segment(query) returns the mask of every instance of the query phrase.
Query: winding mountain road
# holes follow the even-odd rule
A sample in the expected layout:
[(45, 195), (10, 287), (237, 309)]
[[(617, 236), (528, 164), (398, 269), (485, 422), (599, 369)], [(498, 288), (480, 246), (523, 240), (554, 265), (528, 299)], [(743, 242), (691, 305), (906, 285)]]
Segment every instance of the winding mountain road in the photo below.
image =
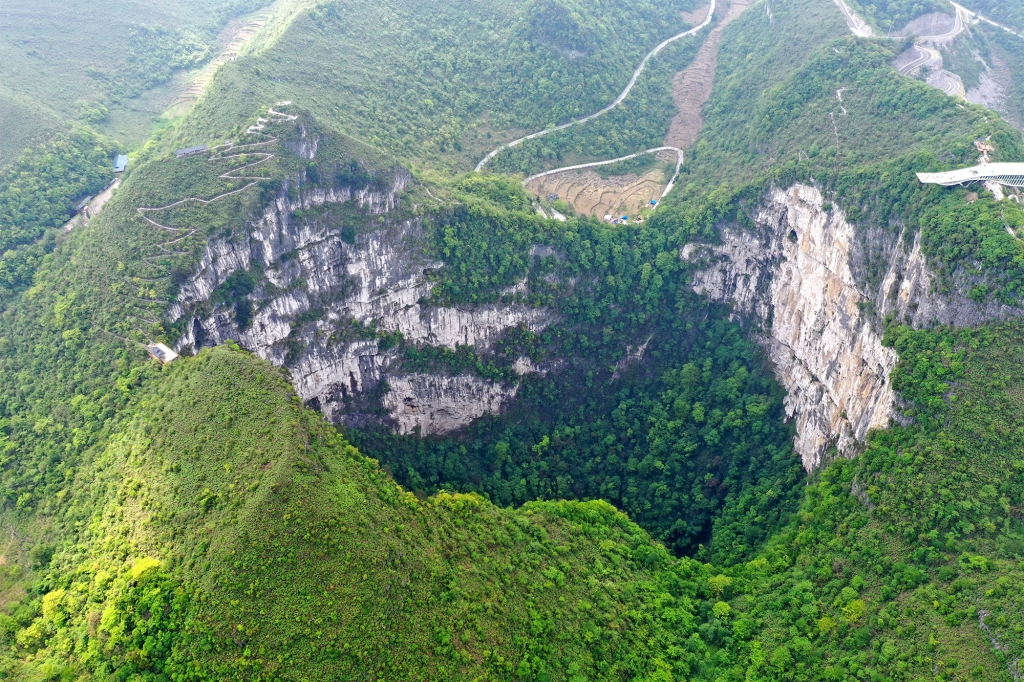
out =
[(954, 2), (950, 3), (957, 9), (958, 14), (962, 14), (968, 19), (969, 23), (982, 22), (989, 24), (995, 27), (999, 28), (1020, 38), (1024, 38), (1021, 34), (980, 14), (980, 13), (968, 9)]
[(646, 150), (629, 155), (609, 160), (581, 164), (548, 170), (527, 177), (522, 183), (524, 187), (530, 182), (539, 178), (559, 173), (614, 164), (648, 154), (663, 151), (671, 151), (677, 155), (677, 163), (674, 174), (660, 197), (662, 199), (670, 193), (680, 173), (684, 160), (683, 150), (676, 147), (663, 146)]
[(493, 158), (502, 151), (519, 145), (526, 141), (538, 138), (553, 132), (564, 130), (579, 124), (585, 123), (601, 116), (617, 108), (628, 96), (649, 61), (663, 50), (666, 46), (679, 39), (695, 34), (710, 24), (713, 18), (717, 0), (711, 0), (707, 17), (702, 23), (684, 32), (668, 38), (651, 50), (644, 58), (633, 74), (625, 88), (613, 102), (604, 108), (583, 118), (573, 120), (566, 123), (539, 131), (507, 143), (489, 152), (477, 165), (475, 170), (480, 173), (486, 164)]
[[(952, 27), (942, 33), (917, 36), (917, 41), (910, 49), (916, 51), (916, 56), (910, 61), (896, 68), (901, 75), (908, 76), (920, 67), (931, 66), (936, 70), (928, 77), (927, 82), (949, 96), (958, 96), (966, 99), (966, 92), (962, 81), (958, 76), (942, 69), (943, 59), (938, 49), (920, 44), (924, 42), (939, 44), (946, 43), (954, 39), (964, 30), (971, 19), (971, 13), (956, 3), (952, 3), (955, 9)], [(843, 0), (834, 0), (842, 11), (848, 27), (856, 37), (873, 37), (873, 32), (864, 20), (849, 9)]]
[[(271, 179), (264, 176), (236, 175), (241, 171), (265, 163), (276, 156), (272, 153), (251, 151), (252, 149), (272, 144), (278, 140), (275, 136), (270, 139), (254, 143), (239, 145), (229, 144), (211, 148), (210, 152), (221, 150), (234, 152), (230, 155), (207, 158), (207, 162), (217, 162), (244, 156), (256, 157), (256, 161), (228, 170), (218, 176), (227, 180), (249, 180), (242, 186), (207, 199), (196, 197), (188, 197), (160, 207), (140, 207), (136, 209), (141, 218), (153, 226), (172, 233), (185, 233), (163, 244), (158, 244), (157, 248), (164, 252), (162, 255), (182, 255), (168, 248), (194, 235), (198, 228), (177, 228), (162, 224), (151, 218), (147, 214), (165, 211), (189, 203), (207, 205), (229, 196), (240, 193), (260, 182)], [(268, 123), (287, 122), (297, 120), (297, 116), (277, 111), (270, 107), (266, 118), (258, 118), (256, 123), (247, 129), (246, 134), (253, 134), (263, 131)], [(154, 266), (153, 257), (143, 255), (142, 260)], [(288, 106), (292, 102), (278, 102), (274, 106)]]
[(910, 49), (917, 50), (918, 56), (913, 61), (899, 68), (898, 71), (901, 75), (908, 75), (916, 69), (932, 62), (938, 61), (941, 65), (941, 56), (936, 49), (915, 45)]

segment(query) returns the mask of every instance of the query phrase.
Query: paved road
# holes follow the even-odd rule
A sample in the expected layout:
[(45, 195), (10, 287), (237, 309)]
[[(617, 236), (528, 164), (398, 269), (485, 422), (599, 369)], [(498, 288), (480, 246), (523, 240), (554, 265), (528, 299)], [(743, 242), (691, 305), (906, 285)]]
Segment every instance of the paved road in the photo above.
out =
[(873, 29), (863, 19), (856, 14), (847, 6), (843, 0), (834, 0), (842, 12), (848, 27), (855, 36), (865, 38), (873, 37)]
[(716, 6), (716, 0), (711, 0), (707, 18), (699, 25), (665, 40), (648, 53), (634, 72), (626, 87), (616, 99), (611, 104), (600, 110), (585, 117), (551, 128), (547, 128), (505, 144), (487, 154), (477, 165), (475, 171), (480, 172), (488, 162), (503, 150), (517, 146), (524, 142), (592, 120), (613, 110), (623, 102), (630, 92), (649, 61), (671, 43), (684, 37), (695, 34), (711, 23)]
[(957, 36), (964, 30), (965, 26), (964, 18), (962, 8), (954, 4), (955, 11), (954, 23), (953, 27), (948, 31), (942, 34), (934, 35), (919, 36), (919, 40), (928, 40), (936, 42), (941, 42), (953, 39)]
[[(971, 12), (952, 2), (956, 11), (953, 26), (942, 34), (918, 36), (918, 41), (911, 49), (916, 50), (917, 55), (912, 61), (898, 69), (900, 74), (908, 75), (916, 69), (928, 65), (933, 65), (937, 71), (928, 79), (928, 83), (941, 90), (948, 96), (961, 96), (966, 98), (966, 93), (962, 82), (956, 75), (942, 69), (942, 58), (938, 50), (922, 45), (920, 41), (945, 42), (953, 39), (963, 31), (970, 20)], [(860, 37), (871, 37), (872, 33), (864, 21), (849, 9), (842, 0), (835, 0), (842, 10), (848, 26), (853, 34)]]
[(945, 70), (940, 70), (929, 76), (927, 83), (941, 90), (948, 96), (959, 96), (966, 99), (966, 92), (962, 82), (959, 77)]
[(916, 69), (937, 60), (941, 65), (941, 55), (934, 48), (923, 47), (919, 45), (914, 45), (911, 49), (916, 50), (918, 57), (911, 62), (899, 69), (899, 73), (903, 75), (908, 75)]
[(661, 151), (673, 151), (677, 156), (677, 163), (674, 174), (660, 198), (664, 199), (671, 191), (681, 171), (681, 167), (684, 161), (683, 150), (675, 147), (664, 146), (650, 149), (614, 159), (575, 165), (554, 169), (535, 174), (526, 178), (522, 183), (524, 187), (530, 182), (536, 179), (558, 173), (614, 164), (644, 155)]
[(1010, 33), (1020, 38), (1024, 38), (1023, 36), (1006, 26), (993, 21), (982, 15), (966, 8), (954, 2), (950, 2), (957, 10), (959, 15), (961, 13), (972, 23), (975, 21), (984, 22)]

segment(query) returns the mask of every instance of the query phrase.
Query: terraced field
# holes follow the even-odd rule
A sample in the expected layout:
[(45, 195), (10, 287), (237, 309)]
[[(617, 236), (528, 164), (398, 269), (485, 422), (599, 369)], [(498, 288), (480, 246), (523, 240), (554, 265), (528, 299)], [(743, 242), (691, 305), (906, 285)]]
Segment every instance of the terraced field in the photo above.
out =
[(711, 93), (717, 61), (717, 55), (724, 27), (750, 6), (751, 0), (734, 0), (726, 5), (722, 5), (725, 15), (720, 23), (710, 34), (690, 66), (676, 75), (673, 85), (673, 95), (678, 111), (672, 122), (664, 141), (665, 145), (685, 149), (696, 141), (703, 123), (702, 108)]
[(602, 218), (608, 215), (620, 216), (625, 215), (633, 216), (639, 213), (641, 208), (649, 207), (652, 201), (660, 198), (668, 182), (665, 166), (660, 165), (641, 175), (633, 174), (605, 177), (592, 170), (570, 171), (539, 177), (527, 183), (526, 189), (543, 198), (554, 195), (572, 205), (578, 214), (590, 215)]
[(273, 5), (249, 18), (233, 22), (227, 26), (218, 38), (218, 42), (222, 47), (221, 53), (195, 75), (189, 85), (169, 106), (169, 114), (174, 115), (183, 114), (202, 96), (220, 66), (236, 58), (243, 49), (259, 32), (267, 22), (274, 10)]

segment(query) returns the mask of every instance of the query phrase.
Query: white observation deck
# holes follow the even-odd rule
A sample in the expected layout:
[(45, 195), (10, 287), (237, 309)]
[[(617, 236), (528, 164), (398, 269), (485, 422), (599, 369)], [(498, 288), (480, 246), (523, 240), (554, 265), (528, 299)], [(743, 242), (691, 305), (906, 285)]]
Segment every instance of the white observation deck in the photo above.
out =
[(987, 163), (968, 168), (936, 173), (917, 173), (917, 177), (922, 183), (949, 186), (979, 182), (993, 181), (1005, 186), (1018, 187), (1024, 187), (1024, 163)]

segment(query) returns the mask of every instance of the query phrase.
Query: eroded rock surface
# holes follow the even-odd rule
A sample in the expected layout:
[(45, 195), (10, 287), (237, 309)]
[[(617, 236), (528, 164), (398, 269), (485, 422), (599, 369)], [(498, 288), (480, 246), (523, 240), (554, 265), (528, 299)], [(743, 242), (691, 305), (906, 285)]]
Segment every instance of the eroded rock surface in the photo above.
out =
[(859, 291), (850, 266), (855, 230), (838, 211), (825, 211), (819, 191), (800, 184), (787, 191), (773, 191), (756, 221), (763, 229), (760, 234), (725, 229), (721, 245), (692, 248), (683, 256), (707, 258), (710, 267), (696, 274), (693, 289), (716, 300), (731, 301), (737, 312), (758, 316), (763, 325), (765, 347), (788, 394), (785, 403), (788, 416), (796, 420), (797, 432), (795, 447), (807, 469), (818, 467), (829, 446), (835, 444), (841, 454), (850, 454), (871, 428), (886, 427), (892, 415), (894, 398), (888, 377), (897, 360), (896, 352), (882, 345), (881, 338), (861, 309), (868, 298)]
[[(259, 219), (247, 223), (245, 234), (209, 241), (194, 276), (181, 287), (177, 303), (168, 311), (171, 322), (188, 319), (186, 330), (176, 345), (178, 349), (215, 345), (231, 339), (273, 363), (288, 367), (299, 396), (337, 423), (361, 423), (390, 414), (400, 432), (444, 433), (461, 427), (485, 413), (498, 411), (516, 392), (517, 386), (504, 386), (469, 376), (404, 375), (393, 368), (396, 353), (383, 348), (371, 329), (401, 333), (409, 342), (453, 348), (464, 344), (485, 351), (509, 329), (521, 325), (536, 333), (556, 319), (551, 311), (521, 306), (430, 307), (423, 304), (434, 286), (426, 274), (444, 264), (423, 256), (424, 234), (420, 219), (382, 223), (378, 229), (357, 235), (352, 244), (343, 239), (340, 230), (316, 220), (296, 219), (294, 212), (328, 204), (353, 201), (370, 215), (385, 215), (397, 205), (399, 195), (411, 178), (400, 171), (387, 191), (293, 187), (290, 200), (287, 185)], [(217, 289), (236, 271), (254, 269), (263, 273), (258, 289), (247, 297), (254, 305), (249, 323), (240, 327), (235, 308), (210, 302)]]
[(426, 374), (411, 374), (389, 379), (389, 390), (383, 398), (383, 404), (397, 426), (399, 433), (410, 434), (418, 430), (421, 435), (445, 434), (461, 428), (487, 413), (497, 413), (506, 402), (515, 396), (519, 385), (509, 386), (474, 376), (438, 376)]
[(939, 292), (921, 249), (920, 235), (880, 227), (854, 228), (839, 209), (827, 209), (819, 189), (799, 183), (785, 190), (773, 189), (754, 218), (755, 232), (727, 226), (720, 231), (720, 245), (687, 244), (681, 251), (682, 259), (704, 264), (691, 282), (695, 291), (731, 304), (737, 316), (760, 322), (761, 340), (787, 392), (786, 411), (797, 423), (796, 449), (808, 471), (822, 465), (833, 444), (840, 455), (853, 455), (871, 428), (886, 427), (896, 415), (896, 399), (888, 377), (898, 359), (894, 350), (881, 344), (882, 320), (887, 316), (919, 328), (937, 324), (969, 326), (1020, 315), (1022, 310), (996, 303), (978, 305), (956, 290)]

